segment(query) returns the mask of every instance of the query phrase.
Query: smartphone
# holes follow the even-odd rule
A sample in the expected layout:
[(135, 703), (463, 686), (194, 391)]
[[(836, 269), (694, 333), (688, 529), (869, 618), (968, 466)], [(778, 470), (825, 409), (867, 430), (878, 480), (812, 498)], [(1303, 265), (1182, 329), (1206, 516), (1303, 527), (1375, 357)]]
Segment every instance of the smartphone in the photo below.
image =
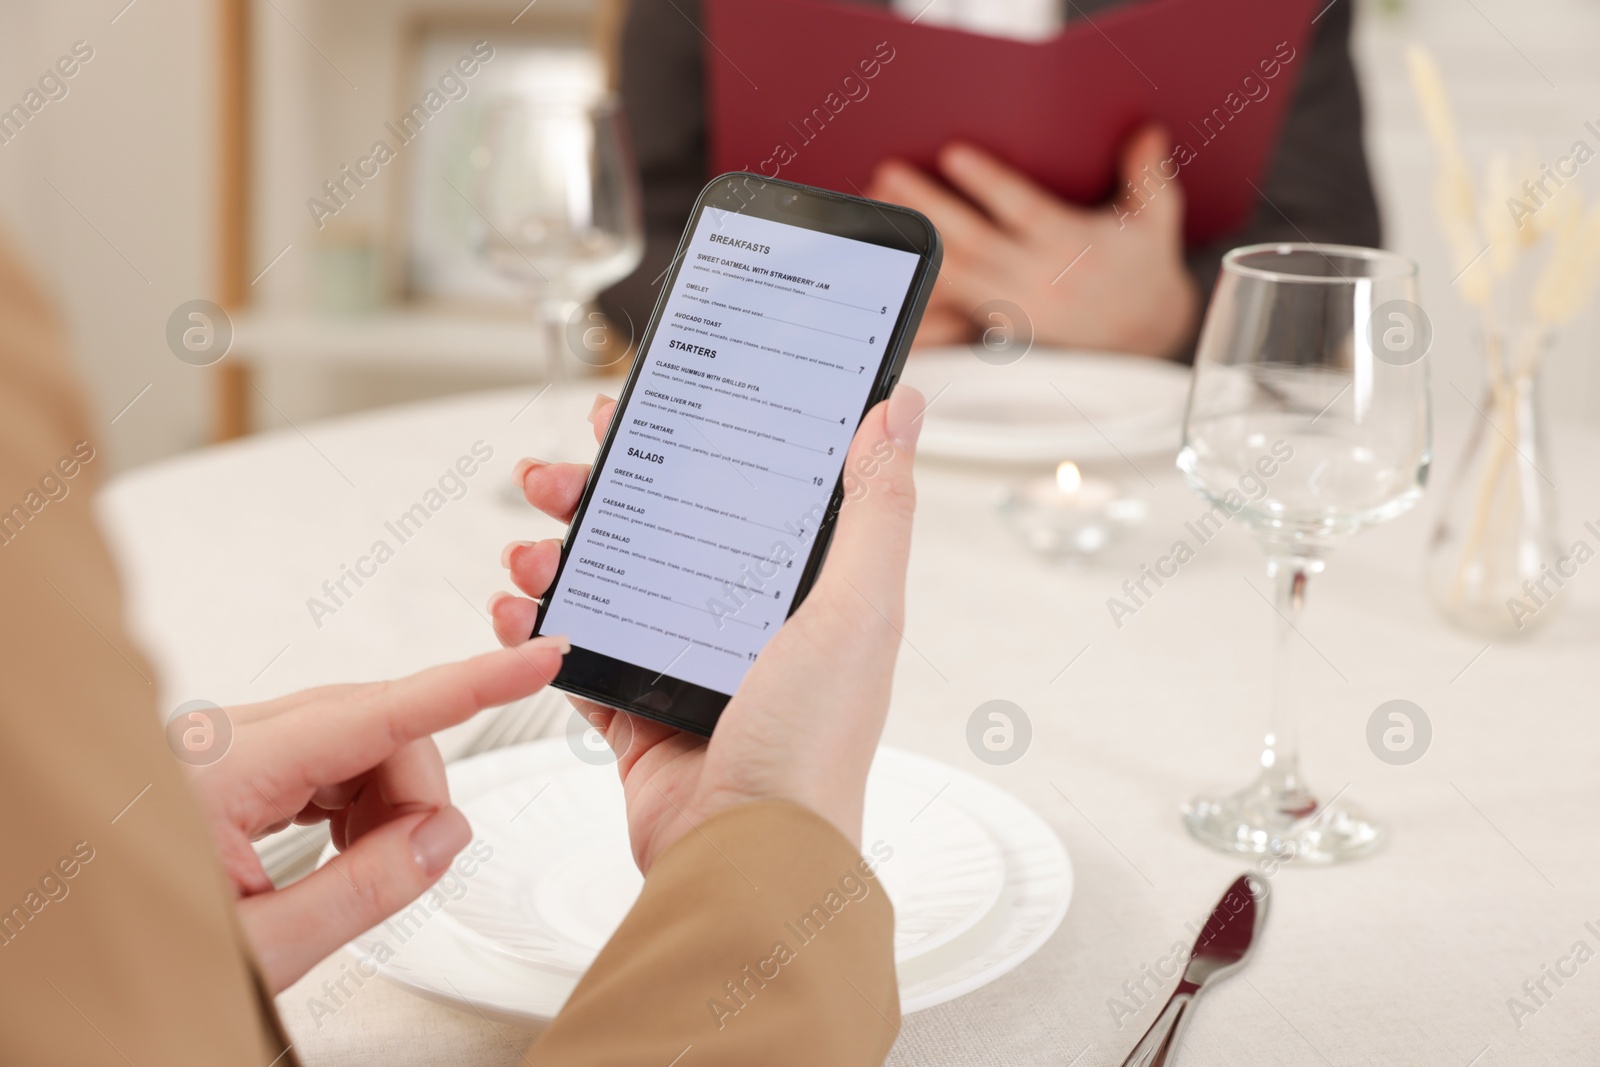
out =
[(757, 656), (803, 599), (820, 568), (845, 491), (844, 462), (853, 435), (868, 409), (891, 394), (942, 262), (940, 235), (926, 218), (913, 210), (747, 173), (713, 179), (697, 200), (565, 539), (555, 579), (541, 604), (533, 633), (565, 633), (573, 645), (552, 685), (601, 703), (707, 736)]

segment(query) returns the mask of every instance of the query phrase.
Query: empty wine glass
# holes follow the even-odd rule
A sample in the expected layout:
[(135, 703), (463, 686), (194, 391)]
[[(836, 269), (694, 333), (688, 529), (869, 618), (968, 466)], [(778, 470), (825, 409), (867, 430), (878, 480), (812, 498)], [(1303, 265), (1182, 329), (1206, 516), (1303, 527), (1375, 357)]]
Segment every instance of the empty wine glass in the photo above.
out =
[(1265, 551), (1277, 620), (1270, 718), (1258, 778), (1245, 789), (1220, 798), (1198, 798), (1183, 808), (1186, 826), (1199, 840), (1224, 850), (1328, 862), (1363, 855), (1381, 844), (1383, 829), (1349, 803), (1320, 801), (1300, 775), (1291, 652), (1303, 641), (1296, 628), (1309, 577), (1321, 571), (1328, 551), (1361, 528), (1397, 517), (1420, 499), (1430, 464), (1431, 414), (1426, 356), (1432, 330), (1417, 301), (1416, 266), (1394, 254), (1354, 247), (1283, 244), (1239, 248), (1226, 255), (1200, 338), (1178, 465), (1191, 487), (1212, 502), (1219, 522), (1234, 514), (1249, 525)]
[[(614, 99), (504, 97), (489, 104), (482, 130), (486, 162), (480, 172), (477, 201), (484, 222), (476, 251), (497, 272), (527, 287), (545, 329), (545, 356), (551, 380), (563, 377), (568, 322), (577, 306), (628, 275), (640, 263), (644, 248), (639, 182), (623, 117)], [(585, 340), (574, 353), (589, 363), (613, 362), (621, 354), (614, 345), (596, 347)], [(574, 334), (587, 339), (597, 332), (580, 325)]]

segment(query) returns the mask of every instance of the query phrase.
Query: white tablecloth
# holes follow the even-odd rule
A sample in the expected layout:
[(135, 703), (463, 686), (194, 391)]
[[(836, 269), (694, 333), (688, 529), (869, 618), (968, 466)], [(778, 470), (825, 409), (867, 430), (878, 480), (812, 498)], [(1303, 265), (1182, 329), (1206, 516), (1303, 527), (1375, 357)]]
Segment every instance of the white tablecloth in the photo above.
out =
[[(1343, 789), (1390, 824), (1393, 840), (1378, 856), (1340, 867), (1280, 871), (1265, 940), (1250, 967), (1206, 996), (1181, 1058), (1189, 1065), (1594, 1064), (1600, 1048), (1600, 856), (1592, 826), (1600, 803), (1600, 726), (1595, 722), (1600, 563), (1569, 584), (1565, 614), (1529, 643), (1487, 643), (1444, 627), (1420, 587), (1422, 549), (1436, 497), (1416, 513), (1357, 538), (1311, 586), (1300, 665), (1310, 694), (1304, 734), (1305, 768), (1324, 795)], [(1132, 539), (1092, 566), (1045, 565), (1019, 546), (989, 504), (1008, 472), (921, 462), (908, 621), (886, 741), (976, 772), (1024, 799), (1058, 830), (1076, 863), (1077, 892), (1061, 930), (1036, 956), (1006, 977), (954, 1003), (906, 1018), (891, 1064), (1118, 1064), (1156, 1009), (1116, 1020), (1109, 1001), (1137, 1006), (1123, 989), (1187, 934), (1244, 863), (1199, 847), (1182, 830), (1175, 809), (1195, 791), (1248, 780), (1263, 726), (1273, 622), (1259, 552), (1243, 529), (1225, 529), (1121, 631), (1104, 604), (1141, 565), (1162, 556), (1201, 507), (1161, 457), (1138, 461), (1154, 489), (1121, 464), (1104, 469), (1151, 499), (1151, 517)], [(106, 490), (101, 504), (130, 589), (133, 624), (161, 671), (164, 707), (199, 697), (227, 705), (325, 682), (385, 677), (493, 646), (482, 604), (506, 582), (497, 560), (506, 540), (556, 535), (557, 525), (504, 502), (509, 470), (519, 456), (587, 457), (587, 393), (532, 398), (535, 389), (460, 398), (271, 433), (130, 473)], [(514, 1064), (533, 1036), (369, 981), (332, 1017), (311, 1013), (336, 958), (279, 998), (301, 1057), (311, 1065)], [(494, 460), (319, 627), (306, 606), (480, 439)], [(1553, 477), (1563, 495), (1566, 540), (1600, 515), (1600, 434), (1578, 429), (1555, 433)], [(1433, 747), (1417, 764), (1391, 767), (1369, 752), (1364, 733), (1371, 710), (1392, 697), (1417, 702), (1433, 720)], [(1033, 722), (1032, 749), (1012, 766), (990, 767), (968, 752), (965, 725), (977, 705), (997, 697), (1017, 702)], [(1448, 473), (1468, 411), (1441, 382), (1441, 459)], [(1580, 940), (1595, 957), (1533, 1001), (1522, 984), (1563, 963)], [(1511, 997), (1537, 1010), (1513, 1019)]]

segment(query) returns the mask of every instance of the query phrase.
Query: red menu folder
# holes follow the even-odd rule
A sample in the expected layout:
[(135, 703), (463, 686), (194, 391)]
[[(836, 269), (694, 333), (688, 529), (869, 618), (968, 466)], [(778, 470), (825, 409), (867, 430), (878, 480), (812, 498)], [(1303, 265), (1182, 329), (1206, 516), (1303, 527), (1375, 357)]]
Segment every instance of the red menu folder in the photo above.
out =
[(1192, 245), (1236, 230), (1249, 221), (1274, 140), (1307, 56), (1312, 21), (1323, 0), (1148, 0), (1073, 18), (1057, 37), (1039, 43), (997, 38), (911, 22), (881, 9), (817, 0), (703, 0), (712, 172), (746, 170), (859, 195), (878, 161), (893, 157), (929, 168), (941, 146), (958, 138), (985, 148), (1072, 203), (1103, 203), (1115, 190), (1121, 146), (1145, 122), (1161, 122), (1175, 139), (1174, 154), (1139, 184), (1156, 196), (1163, 181), (1178, 179), (1187, 197), (1186, 238)]

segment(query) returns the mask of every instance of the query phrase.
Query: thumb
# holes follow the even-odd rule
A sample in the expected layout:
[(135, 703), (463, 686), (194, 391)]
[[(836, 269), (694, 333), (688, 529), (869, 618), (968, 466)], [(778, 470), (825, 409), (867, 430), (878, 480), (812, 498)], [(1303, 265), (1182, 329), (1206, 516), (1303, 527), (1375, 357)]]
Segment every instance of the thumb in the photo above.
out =
[(921, 393), (907, 385), (899, 385), (889, 399), (870, 410), (852, 441), (843, 470), (843, 503), (825, 565), (818, 581), (819, 587), (839, 586), (846, 599), (863, 597), (898, 629), (902, 626), (905, 582), (915, 502), (912, 465), (925, 407)]
[(400, 817), (372, 830), (313, 873), (284, 889), (249, 897), (239, 903), (246, 936), (254, 947), (269, 989), (275, 994), (302, 977), (311, 967), (356, 936), (376, 926), (424, 893), (443, 875), (452, 860), (471, 839), (471, 826), (459, 810), (448, 806), (432, 812)]
[(1121, 165), (1121, 176), (1124, 183), (1120, 207), (1133, 219), (1150, 222), (1163, 231), (1175, 232), (1181, 228), (1184, 212), (1184, 197), (1175, 162), (1170, 161), (1173, 150), (1173, 139), (1163, 127), (1153, 124), (1142, 128), (1130, 138), (1124, 150)]

